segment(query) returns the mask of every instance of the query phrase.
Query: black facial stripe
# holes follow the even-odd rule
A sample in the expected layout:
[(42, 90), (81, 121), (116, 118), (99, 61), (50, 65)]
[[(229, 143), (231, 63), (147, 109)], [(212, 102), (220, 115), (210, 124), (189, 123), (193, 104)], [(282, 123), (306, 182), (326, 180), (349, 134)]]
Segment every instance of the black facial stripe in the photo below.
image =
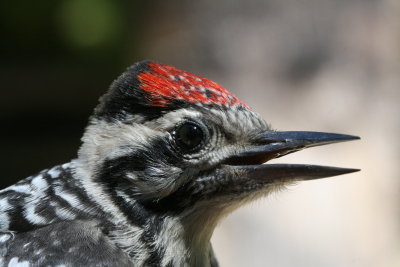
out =
[[(130, 200), (134, 199), (135, 193), (136, 192), (132, 192), (132, 183), (125, 179), (126, 170), (124, 170), (125, 166), (130, 167), (130, 170), (137, 168), (132, 166), (132, 162), (128, 161), (133, 157), (126, 157), (120, 158), (108, 161), (104, 163), (103, 168), (99, 176), (97, 181), (105, 186), (106, 191), (111, 197), (111, 198), (120, 209), (127, 217), (132, 224), (140, 227), (144, 227), (147, 222), (146, 217), (147, 219), (150, 215), (146, 210), (139, 206), (135, 203), (129, 203)], [(123, 192), (127, 197), (131, 196), (132, 198), (126, 198), (118, 195), (118, 191)], [(145, 168), (143, 164), (142, 166), (138, 166), (139, 169)]]
[(145, 266), (161, 266), (163, 255), (164, 257), (165, 251), (165, 247), (161, 246), (158, 248), (156, 248), (157, 241), (155, 239), (156, 236), (160, 233), (161, 229), (162, 222), (164, 218), (164, 216), (154, 216), (148, 220), (148, 224), (141, 238), (145, 245), (146, 244), (148, 245), (147, 246), (151, 252), (148, 258), (145, 263)]
[[(142, 228), (146, 226), (148, 218), (152, 216), (152, 214), (148, 212), (140, 206), (140, 203), (134, 203), (128, 202), (133, 199), (129, 199), (119, 196), (116, 188), (109, 188), (109, 192), (113, 200), (116, 204), (127, 217), (132, 224), (138, 226)], [(114, 186), (117, 187), (121, 187), (125, 188), (124, 193), (128, 196), (130, 190), (126, 186), (130, 186), (128, 181), (124, 181), (119, 179)], [(127, 184), (122, 184), (125, 182)]]
[(140, 172), (144, 171), (149, 167), (154, 166), (154, 163), (159, 162), (163, 162), (169, 165), (174, 166), (179, 166), (182, 160), (171, 148), (169, 142), (166, 137), (161, 139), (155, 140), (151, 143), (142, 148), (136, 150), (130, 154), (118, 158), (107, 160), (103, 163), (103, 166), (98, 179), (103, 182), (108, 183), (110, 179), (119, 178), (124, 178), (127, 172)]
[[(178, 166), (182, 160), (179, 156), (171, 150), (167, 140), (165, 138), (158, 140), (156, 140), (147, 146), (141, 149), (139, 149), (128, 155), (105, 161), (99, 175), (96, 180), (98, 182), (105, 185), (107, 190), (113, 199), (121, 209), (126, 216), (136, 225), (143, 226), (146, 224), (146, 218), (151, 217), (151, 214), (146, 212), (146, 208), (140, 207), (142, 203), (136, 199), (140, 198), (134, 188), (132, 182), (127, 179), (126, 174), (132, 172), (145, 172), (149, 167), (154, 166), (154, 162), (160, 160), (165, 162), (169, 165)], [(118, 195), (118, 191), (122, 192), (127, 196), (136, 200), (133, 202), (129, 202), (130, 199), (127, 199)], [(169, 177), (150, 177), (153, 179), (166, 179)], [(141, 181), (145, 183), (147, 181)]]
[[(152, 200), (140, 200), (140, 202), (146, 209), (155, 213), (156, 214), (168, 214), (172, 216), (177, 215), (181, 213), (186, 209), (191, 207), (197, 202), (203, 198), (208, 196), (201, 191), (196, 190), (199, 184), (198, 182), (194, 181), (188, 181), (171, 194), (163, 198), (156, 201)], [(199, 177), (212, 175), (209, 170), (197, 173)]]

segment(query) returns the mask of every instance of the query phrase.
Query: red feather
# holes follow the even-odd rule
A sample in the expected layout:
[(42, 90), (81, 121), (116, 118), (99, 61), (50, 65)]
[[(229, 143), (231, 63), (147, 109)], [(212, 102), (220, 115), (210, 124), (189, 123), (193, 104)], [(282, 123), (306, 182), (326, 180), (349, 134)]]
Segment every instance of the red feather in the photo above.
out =
[(183, 100), (191, 103), (210, 104), (229, 106), (241, 105), (247, 108), (249, 107), (235, 96), (218, 84), (207, 79), (167, 65), (152, 62), (148, 64), (150, 70), (139, 74), (138, 78), (140, 82), (140, 88), (148, 92), (150, 96), (150, 103), (155, 106), (166, 107), (174, 99)]

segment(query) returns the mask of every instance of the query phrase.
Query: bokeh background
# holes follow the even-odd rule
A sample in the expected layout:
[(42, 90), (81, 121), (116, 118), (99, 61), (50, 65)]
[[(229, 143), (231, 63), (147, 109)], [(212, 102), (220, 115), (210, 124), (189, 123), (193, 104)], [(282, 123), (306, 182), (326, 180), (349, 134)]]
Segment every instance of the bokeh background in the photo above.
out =
[(82, 0), (0, 1), (0, 84), (1, 88), (0, 107), (0, 182), (2, 187), (50, 166), (68, 161), (76, 156), (82, 132), (93, 108), (112, 80), (133, 62), (144, 59), (154, 59), (215, 80), (236, 94), (260, 113), (277, 129), (327, 131), (360, 135), (363, 140), (313, 149), (281, 158), (279, 162), (311, 163), (361, 168), (361, 172), (344, 176), (298, 184), (240, 209), (223, 221), (216, 231), (212, 240), (221, 266), (317, 266), (400, 267), (400, 155), (399, 120), (400, 80), (400, 0), (236, 0), (162, 1)]

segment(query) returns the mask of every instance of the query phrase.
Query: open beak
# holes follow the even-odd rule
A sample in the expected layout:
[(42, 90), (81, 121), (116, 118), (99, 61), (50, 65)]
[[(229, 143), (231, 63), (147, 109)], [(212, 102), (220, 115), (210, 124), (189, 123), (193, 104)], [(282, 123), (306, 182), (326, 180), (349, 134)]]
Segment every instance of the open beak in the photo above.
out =
[(283, 156), (306, 148), (335, 143), (360, 139), (359, 137), (355, 136), (339, 134), (319, 132), (291, 131), (267, 131), (256, 136), (254, 140), (255, 147), (241, 152), (226, 159), (224, 164), (232, 167), (245, 173), (248, 178), (253, 179), (259, 179), (270, 182), (279, 181), (288, 181), (309, 180), (345, 174), (359, 171), (359, 169), (342, 168), (313, 165), (291, 164), (262, 164), (269, 160)]

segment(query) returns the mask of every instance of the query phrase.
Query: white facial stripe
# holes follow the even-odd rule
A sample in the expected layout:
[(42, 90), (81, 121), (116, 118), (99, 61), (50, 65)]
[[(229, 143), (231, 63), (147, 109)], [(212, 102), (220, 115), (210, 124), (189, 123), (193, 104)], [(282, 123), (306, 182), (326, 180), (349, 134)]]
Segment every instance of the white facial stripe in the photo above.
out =
[(170, 112), (159, 118), (155, 120), (154, 120), (144, 123), (144, 125), (152, 129), (159, 131), (163, 131), (170, 130), (176, 126), (178, 124), (185, 118), (199, 118), (203, 115), (200, 112), (193, 110), (180, 109), (180, 110)]
[(216, 109), (209, 110), (218, 118), (222, 118), (221, 123), (222, 123), (221, 127), (225, 129), (226, 131), (231, 133), (238, 137), (245, 135), (254, 130), (256, 131), (265, 130), (265, 131), (271, 129), (266, 122), (256, 113), (251, 111), (245, 110), (238, 111), (234, 110), (230, 110), (224, 111)]
[(91, 124), (87, 129), (83, 138), (82, 139), (84, 143), (79, 151), (79, 160), (88, 172), (93, 173), (102, 164), (105, 159), (111, 159), (124, 156), (141, 147), (148, 145), (150, 141), (162, 134), (161, 133), (141, 124), (132, 125), (121, 123), (110, 123), (98, 120)]

